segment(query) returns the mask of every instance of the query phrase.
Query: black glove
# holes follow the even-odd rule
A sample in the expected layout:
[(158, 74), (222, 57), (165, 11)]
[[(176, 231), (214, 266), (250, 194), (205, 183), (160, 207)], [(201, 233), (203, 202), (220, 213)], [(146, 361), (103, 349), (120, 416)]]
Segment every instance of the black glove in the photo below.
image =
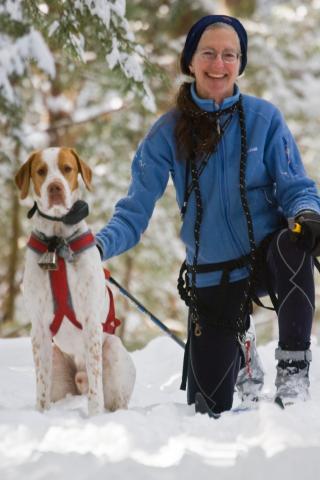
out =
[(301, 211), (295, 218), (295, 222), (301, 225), (301, 232), (294, 234), (297, 246), (305, 251), (315, 257), (320, 256), (320, 216), (318, 213), (310, 211)]

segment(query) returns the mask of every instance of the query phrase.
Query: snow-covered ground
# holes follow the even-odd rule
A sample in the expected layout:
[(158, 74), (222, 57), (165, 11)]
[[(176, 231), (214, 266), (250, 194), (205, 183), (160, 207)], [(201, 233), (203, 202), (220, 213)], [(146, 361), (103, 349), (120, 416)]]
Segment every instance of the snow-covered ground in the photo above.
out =
[[(135, 480), (154, 479), (171, 480), (179, 478), (185, 480), (268, 479), (313, 480), (318, 477), (320, 464), (320, 347), (313, 345), (313, 359), (311, 371), (311, 388), (312, 400), (304, 404), (293, 406), (284, 411), (271, 403), (262, 402), (258, 410), (240, 413), (225, 413), (218, 421), (199, 414), (195, 415), (192, 407), (186, 405), (184, 392), (179, 391), (183, 350), (167, 337), (159, 337), (151, 342), (143, 349), (132, 354), (137, 370), (137, 381), (129, 409), (90, 418), (86, 417), (86, 401), (84, 397), (68, 398), (53, 406), (49, 412), (42, 414), (35, 410), (35, 379), (29, 338), (23, 338), (0, 341), (0, 480), (46, 480), (75, 479), (114, 480), (118, 479)], [(266, 394), (272, 394), (275, 371), (274, 351), (275, 343), (258, 348), (267, 372), (265, 390)]]

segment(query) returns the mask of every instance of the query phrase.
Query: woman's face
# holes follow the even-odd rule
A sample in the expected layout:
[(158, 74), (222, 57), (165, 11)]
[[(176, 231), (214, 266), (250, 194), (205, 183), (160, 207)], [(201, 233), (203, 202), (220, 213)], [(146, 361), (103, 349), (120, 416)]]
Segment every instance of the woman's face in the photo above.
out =
[(239, 40), (235, 31), (221, 27), (219, 28), (206, 30), (201, 37), (196, 50), (189, 67), (190, 71), (195, 77), (197, 95), (206, 99), (213, 99), (216, 103), (221, 104), (223, 100), (233, 94), (234, 85), (239, 72), (241, 56), (240, 58), (240, 49)]

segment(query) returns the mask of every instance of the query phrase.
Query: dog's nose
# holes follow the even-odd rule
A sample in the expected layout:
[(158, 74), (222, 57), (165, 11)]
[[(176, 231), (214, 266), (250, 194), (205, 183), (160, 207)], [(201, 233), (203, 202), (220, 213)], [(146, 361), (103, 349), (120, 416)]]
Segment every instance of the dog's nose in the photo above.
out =
[(47, 189), (49, 201), (50, 206), (58, 204), (64, 204), (65, 200), (65, 191), (63, 186), (61, 182), (57, 181), (53, 181), (48, 185)]
[(56, 182), (54, 182), (48, 186), (48, 193), (51, 195), (58, 195), (62, 193), (62, 185)]

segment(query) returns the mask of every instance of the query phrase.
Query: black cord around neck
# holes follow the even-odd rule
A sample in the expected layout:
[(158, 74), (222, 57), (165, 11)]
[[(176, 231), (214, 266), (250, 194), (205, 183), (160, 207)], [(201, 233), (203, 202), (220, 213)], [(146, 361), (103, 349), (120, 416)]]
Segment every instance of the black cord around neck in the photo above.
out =
[[(239, 176), (241, 202), (246, 220), (250, 247), (250, 260), (248, 266), (249, 274), (243, 294), (243, 298), (240, 307), (238, 316), (235, 323), (232, 327), (239, 339), (243, 339), (247, 328), (247, 320), (246, 315), (248, 311), (250, 303), (250, 292), (252, 284), (252, 275), (256, 254), (256, 247), (254, 235), (253, 224), (248, 202), (246, 190), (246, 181), (245, 177), (247, 158), (247, 141), (245, 119), (242, 100), (241, 94), (236, 105), (236, 110), (238, 111), (241, 137), (241, 150)], [(189, 271), (191, 271), (191, 284), (189, 285), (188, 279), (183, 279), (183, 274), (185, 270), (185, 264), (182, 266), (178, 281), (178, 289), (181, 296), (188, 306), (190, 307), (191, 319), (194, 326), (196, 335), (201, 335), (201, 328), (199, 324), (199, 312), (196, 287), (196, 278), (198, 257), (200, 245), (200, 234), (202, 219), (203, 209), (199, 181), (199, 169), (197, 169), (195, 154), (193, 154), (189, 160), (190, 164), (192, 182), (191, 187), (195, 194), (196, 210), (196, 215), (194, 229), (195, 252), (192, 265)], [(187, 207), (189, 197), (185, 198), (184, 213)], [(218, 319), (223, 327), (223, 319)]]

